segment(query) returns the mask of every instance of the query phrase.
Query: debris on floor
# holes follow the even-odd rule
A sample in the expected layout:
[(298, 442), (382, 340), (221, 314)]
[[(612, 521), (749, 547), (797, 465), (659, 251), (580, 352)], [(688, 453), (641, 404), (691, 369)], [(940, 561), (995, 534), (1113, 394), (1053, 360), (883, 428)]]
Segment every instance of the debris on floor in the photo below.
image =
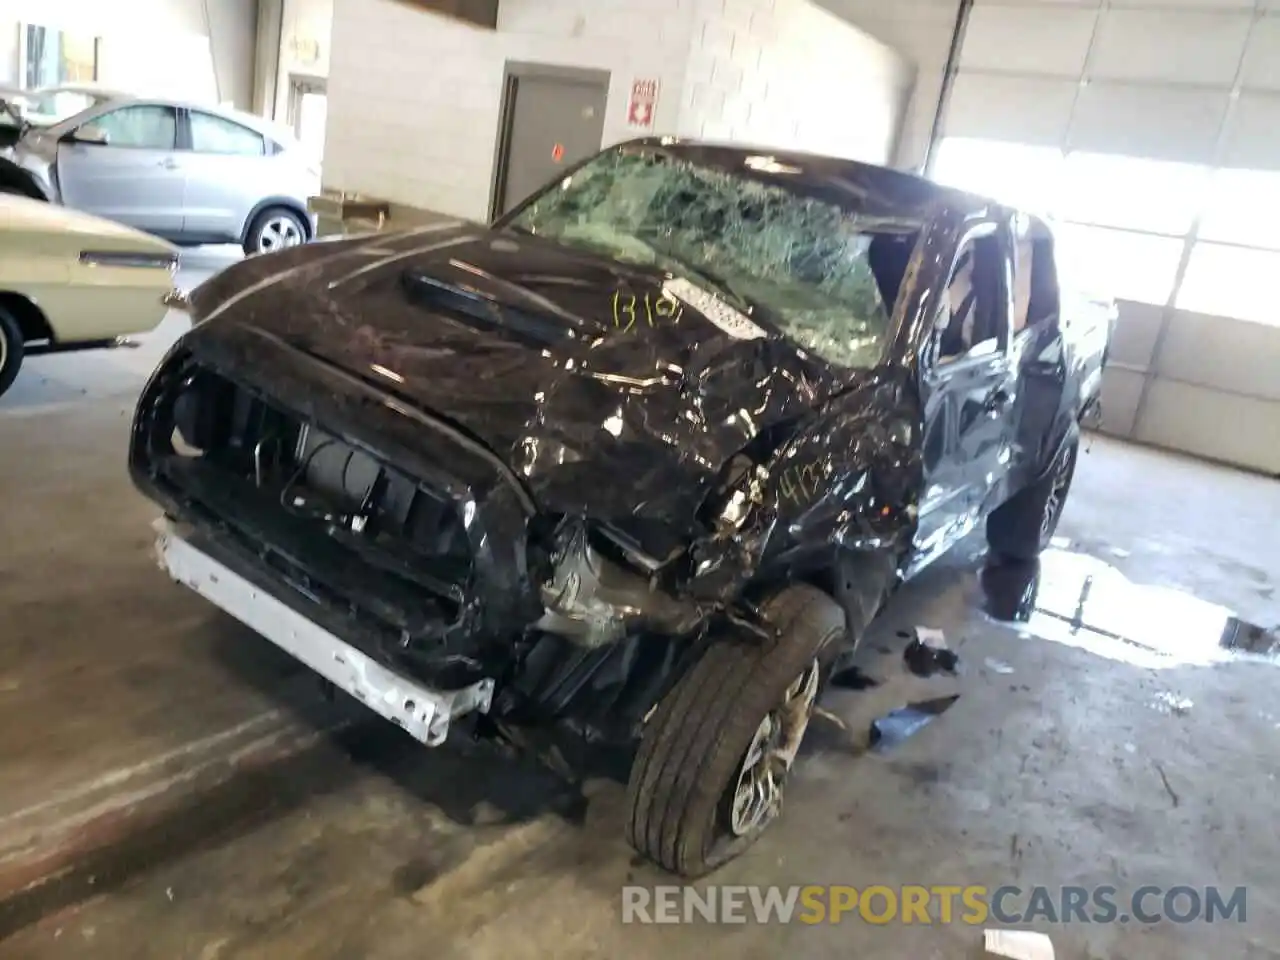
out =
[(1159, 713), (1181, 717), (1189, 713), (1193, 705), (1191, 700), (1174, 694), (1167, 691), (1156, 694), (1150, 705)]
[(940, 673), (954, 674), (957, 670), (959, 662), (957, 654), (948, 647), (945, 635), (941, 630), (925, 627), (916, 627), (914, 639), (908, 644), (903, 655), (905, 663), (910, 671), (920, 677), (930, 677)]
[(1055, 954), (1052, 942), (1047, 935), (1034, 931), (984, 930), (984, 956), (992, 958), (1005, 958), (1005, 960), (1054, 960)]
[(837, 669), (830, 678), (829, 683), (832, 687), (853, 690), (863, 690), (879, 686), (879, 681), (870, 676), (857, 666), (850, 666)]
[(1274, 656), (1280, 653), (1280, 626), (1272, 630), (1267, 630), (1259, 625), (1246, 622), (1236, 618), (1232, 618), (1223, 632), (1221, 643), (1222, 648), (1266, 656)]
[(1011, 674), (1015, 672), (1014, 668), (1009, 664), (1001, 660), (990, 658), (986, 658), (984, 662), (988, 669), (998, 674), (1005, 675)]
[(883, 753), (898, 746), (952, 706), (960, 697), (956, 695), (918, 702), (902, 707), (872, 721), (869, 737), (870, 748), (873, 752)]

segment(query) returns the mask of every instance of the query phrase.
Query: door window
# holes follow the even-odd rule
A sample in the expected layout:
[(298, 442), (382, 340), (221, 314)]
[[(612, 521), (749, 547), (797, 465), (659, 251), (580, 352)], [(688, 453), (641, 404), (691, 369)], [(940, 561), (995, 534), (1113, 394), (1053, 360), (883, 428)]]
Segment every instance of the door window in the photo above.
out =
[(90, 122), (92, 126), (107, 134), (107, 146), (157, 150), (171, 150), (175, 149), (177, 128), (175, 111), (169, 107), (139, 105), (122, 108), (103, 115)]
[(999, 239), (995, 234), (966, 240), (955, 262), (950, 281), (943, 294), (936, 327), (935, 354), (939, 366), (968, 358), (994, 355), (1005, 347), (1008, 331), (1004, 275)]
[(1052, 242), (1049, 238), (1026, 235), (1018, 241), (1014, 272), (1014, 311), (1012, 332), (1016, 336), (1029, 326), (1035, 326), (1058, 316), (1060, 296), (1054, 262)]
[(195, 152), (249, 156), (263, 156), (265, 152), (265, 140), (262, 135), (240, 124), (209, 114), (192, 111), (190, 117), (192, 148)]

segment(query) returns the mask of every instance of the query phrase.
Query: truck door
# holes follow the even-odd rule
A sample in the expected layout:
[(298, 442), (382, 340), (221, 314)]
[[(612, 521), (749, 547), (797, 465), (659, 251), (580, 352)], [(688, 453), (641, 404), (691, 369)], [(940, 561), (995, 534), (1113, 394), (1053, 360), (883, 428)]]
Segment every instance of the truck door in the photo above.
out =
[(924, 405), (924, 450), (925, 492), (922, 498), (916, 544), (918, 565), (923, 565), (954, 544), (981, 522), (993, 496), (1003, 488), (1012, 460), (1017, 372), (1010, 348), (1011, 282), (1011, 242), (1004, 225), (989, 221), (968, 232), (959, 247), (930, 338), (921, 351), (921, 388)]

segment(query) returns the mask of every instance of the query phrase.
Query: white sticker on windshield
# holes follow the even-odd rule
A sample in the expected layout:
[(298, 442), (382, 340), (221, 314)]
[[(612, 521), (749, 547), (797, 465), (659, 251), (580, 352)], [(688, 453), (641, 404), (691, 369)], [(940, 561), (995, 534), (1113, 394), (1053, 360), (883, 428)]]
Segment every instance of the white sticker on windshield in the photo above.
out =
[(682, 278), (668, 280), (664, 285), (664, 291), (700, 312), (704, 317), (718, 328), (735, 339), (748, 340), (766, 338), (767, 332), (742, 313), (713, 294)]

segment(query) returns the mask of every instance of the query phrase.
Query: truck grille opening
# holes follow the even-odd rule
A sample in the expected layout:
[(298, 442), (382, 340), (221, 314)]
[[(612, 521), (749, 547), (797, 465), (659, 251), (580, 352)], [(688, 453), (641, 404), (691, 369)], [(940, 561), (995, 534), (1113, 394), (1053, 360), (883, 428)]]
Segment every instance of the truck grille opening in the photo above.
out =
[(472, 549), (457, 504), (363, 448), (208, 369), (188, 364), (157, 395), (150, 415), (149, 472), (176, 497), (253, 551), (265, 567), (305, 594), (349, 613), (370, 612), (403, 641), (441, 633), (460, 616), (473, 572)]

